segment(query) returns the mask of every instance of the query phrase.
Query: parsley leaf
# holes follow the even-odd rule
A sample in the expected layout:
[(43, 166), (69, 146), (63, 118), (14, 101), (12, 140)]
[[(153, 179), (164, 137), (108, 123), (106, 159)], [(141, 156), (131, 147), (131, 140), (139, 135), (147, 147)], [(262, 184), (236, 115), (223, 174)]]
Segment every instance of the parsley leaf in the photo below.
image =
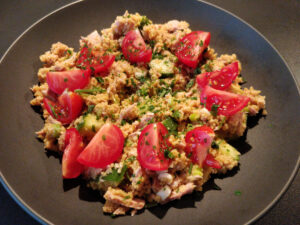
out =
[(121, 173), (118, 173), (117, 170), (118, 169), (112, 168), (112, 172), (101, 178), (104, 180), (107, 181), (117, 182), (117, 183), (121, 182), (124, 178), (125, 173), (127, 169), (127, 165), (124, 165), (122, 168)]

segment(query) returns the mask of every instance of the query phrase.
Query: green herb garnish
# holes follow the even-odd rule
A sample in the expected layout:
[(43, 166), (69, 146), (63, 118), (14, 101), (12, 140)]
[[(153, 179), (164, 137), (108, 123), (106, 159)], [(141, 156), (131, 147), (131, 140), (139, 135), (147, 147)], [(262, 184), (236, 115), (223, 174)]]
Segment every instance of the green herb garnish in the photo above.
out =
[(210, 110), (211, 113), (214, 117), (217, 116), (218, 112), (219, 105), (215, 104), (213, 104), (211, 108), (211, 112)]
[(187, 91), (194, 85), (195, 81), (195, 79), (191, 79), (187, 84), (185, 88), (186, 92)]
[(120, 182), (124, 179), (124, 176), (127, 169), (127, 165), (124, 165), (122, 168), (121, 173), (118, 173), (117, 170), (118, 169), (112, 168), (112, 172), (101, 178), (103, 179), (103, 180), (115, 182), (119, 183)]

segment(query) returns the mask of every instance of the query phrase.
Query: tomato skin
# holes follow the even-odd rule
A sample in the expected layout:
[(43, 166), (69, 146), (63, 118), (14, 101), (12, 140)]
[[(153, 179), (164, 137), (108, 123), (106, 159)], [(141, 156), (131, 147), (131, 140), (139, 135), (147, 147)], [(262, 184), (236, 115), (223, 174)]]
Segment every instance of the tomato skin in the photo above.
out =
[(106, 123), (101, 128), (95, 135), (79, 156), (78, 155), (77, 161), (81, 164), (90, 167), (100, 168), (104, 168), (115, 161), (121, 156), (123, 148), (124, 142), (124, 137), (122, 132), (119, 127), (112, 124)]
[(216, 169), (220, 169), (222, 168), (220, 164), (211, 154), (207, 154), (206, 158), (203, 163), (203, 165), (207, 167), (211, 167)]
[(70, 123), (75, 119), (76, 119), (81, 112), (83, 104), (83, 101), (81, 97), (77, 94), (73, 92), (64, 92), (63, 94), (59, 96), (57, 101), (55, 102), (47, 98), (44, 98), (43, 101), (45, 107), (48, 112), (51, 116), (65, 125)]
[(46, 76), (47, 80), (47, 83), (50, 89), (50, 90), (59, 95), (62, 94), (65, 89), (68, 89), (69, 91), (73, 91), (76, 89), (81, 89), (85, 87), (89, 82), (91, 73), (91, 70), (70, 70), (68, 71), (67, 71), (48, 72)]
[(234, 62), (224, 67), (220, 70), (218, 71), (208, 72), (201, 74), (200, 73), (197, 77), (197, 82), (200, 89), (203, 89), (206, 85), (210, 85), (211, 87), (216, 89), (219, 90), (226, 90), (231, 84), (233, 80), (235, 80), (238, 75), (238, 62)]
[[(96, 74), (100, 73), (107, 72), (113, 63), (115, 59), (114, 55), (103, 54), (97, 51), (93, 51), (86, 46), (84, 46), (81, 50), (78, 58), (76, 62), (77, 67), (81, 68), (83, 67), (87, 69), (89, 69)], [(101, 76), (105, 76), (109, 74), (101, 74)]]
[(150, 62), (150, 61), (152, 57), (152, 51), (150, 47), (147, 47), (139, 31), (137, 30), (132, 30), (127, 33), (122, 42), (122, 51), (125, 58), (132, 63), (145, 63)]
[(231, 116), (233, 115), (244, 108), (248, 103), (250, 99), (249, 97), (236, 94), (225, 91), (217, 90), (208, 85), (202, 90), (200, 100), (201, 98), (201, 103), (204, 104), (207, 109), (210, 110), (213, 104), (218, 105), (218, 115)]
[(175, 54), (180, 62), (192, 68), (196, 68), (203, 52), (208, 46), (210, 42), (211, 35), (210, 32), (200, 31), (194, 31), (190, 33), (181, 38), (174, 48), (176, 48), (175, 53)]
[(160, 123), (153, 123), (146, 126), (142, 131), (139, 137), (138, 141), (138, 145), (137, 149), (138, 157), (137, 157), (142, 167), (151, 170), (158, 171), (167, 170), (170, 163), (170, 159), (165, 158), (164, 153), (166, 149), (171, 146), (167, 137), (168, 131), (163, 124), (159, 122)]
[(62, 160), (62, 172), (63, 178), (68, 179), (70, 179), (78, 177), (82, 172), (84, 167), (79, 163), (78, 164), (77, 159), (78, 155), (83, 151), (84, 146), (82, 138), (79, 133), (75, 128), (71, 128), (66, 130), (65, 137), (65, 147)]
[(208, 154), (208, 151), (211, 145), (214, 136), (214, 132), (210, 127), (204, 126), (200, 126), (202, 127), (197, 127), (187, 133), (185, 137), (186, 146), (185, 150), (188, 155), (189, 155), (190, 153), (192, 162), (199, 165), (201, 167)]

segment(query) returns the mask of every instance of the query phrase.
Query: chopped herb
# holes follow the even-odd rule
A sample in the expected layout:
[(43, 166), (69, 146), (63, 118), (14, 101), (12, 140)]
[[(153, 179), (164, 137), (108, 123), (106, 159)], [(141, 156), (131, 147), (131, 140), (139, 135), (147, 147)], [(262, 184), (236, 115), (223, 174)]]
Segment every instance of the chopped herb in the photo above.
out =
[(124, 195), (124, 200), (130, 199), (131, 198), (130, 195), (126, 195), (125, 197)]
[(127, 162), (132, 162), (136, 160), (136, 157), (134, 156), (132, 156), (126, 159)]
[(178, 120), (178, 118), (179, 120), (181, 115), (180, 112), (178, 110), (175, 110), (172, 115), (172, 117)]
[(192, 173), (193, 163), (191, 163), (189, 167), (189, 169), (188, 173), (191, 174)]
[(119, 55), (115, 56), (115, 60), (117, 61), (124, 60), (124, 56), (121, 52)]
[(112, 172), (101, 178), (103, 179), (103, 180), (115, 182), (119, 183), (120, 182), (123, 180), (125, 173), (127, 169), (127, 165), (124, 165), (122, 168), (121, 173), (118, 173), (117, 170), (118, 169), (112, 168)]
[(175, 134), (177, 133), (177, 129), (178, 125), (176, 121), (171, 117), (167, 117), (164, 121), (162, 121), (163, 124), (167, 129), (170, 133), (171, 134)]
[(140, 179), (136, 184), (140, 184), (141, 183)]
[(212, 70), (209, 64), (205, 64), (204, 67), (207, 73), (208, 72), (212, 72)]
[(211, 145), (211, 147), (215, 149), (219, 149), (219, 146), (214, 140)]
[(169, 78), (173, 78), (174, 77), (174, 73), (162, 73), (160, 77), (158, 78), (162, 79)]
[(155, 108), (156, 107), (152, 105), (151, 104), (148, 108), (149, 111), (153, 111)]
[(64, 82), (68, 82), (68, 78), (64, 78)]
[(194, 75), (200, 74), (201, 73), (201, 69), (202, 68), (198, 67), (194, 70)]
[(91, 113), (95, 107), (95, 105), (88, 105), (87, 114)]
[(95, 77), (99, 83), (104, 83), (104, 81), (102, 77)]
[(174, 156), (171, 151), (170, 151), (166, 149), (165, 148), (164, 153), (165, 158), (168, 158), (173, 159), (174, 157)]
[(185, 90), (187, 91), (194, 85), (195, 81), (195, 79), (191, 79), (187, 84)]
[(237, 190), (233, 193), (237, 196), (241, 196), (242, 192), (238, 190)]
[(201, 40), (199, 45), (200, 45), (201, 48), (203, 45), (203, 41)]
[(93, 123), (92, 127), (92, 131), (95, 132), (96, 132), (95, 125)]
[(126, 124), (127, 122), (127, 121), (123, 119), (121, 122), (121, 124), (122, 126)]
[(137, 86), (133, 78), (131, 78), (131, 83), (134, 87), (135, 89)]
[(52, 105), (52, 104), (49, 103), (50, 109), (55, 119), (56, 117), (57, 119), (57, 115)]
[(105, 141), (106, 140), (106, 136), (104, 135), (102, 135), (102, 140)]
[(105, 92), (105, 89), (99, 88), (95, 88), (97, 87), (90, 89), (77, 89), (73, 92), (75, 92), (79, 94), (94, 94), (101, 93)]
[(195, 97), (191, 97), (191, 100), (197, 100), (199, 98)]
[(217, 116), (218, 112), (219, 105), (215, 104), (213, 104), (211, 108), (211, 111), (210, 111), (213, 116)]
[(162, 59), (165, 57), (160, 53), (154, 52), (152, 55), (152, 59)]
[(154, 40), (150, 40), (149, 45), (152, 47), (150, 48), (154, 48), (155, 44), (155, 41)]
[(67, 50), (68, 54), (72, 55), (72, 51), (69, 49)]
[(187, 131), (189, 131), (193, 129), (193, 124), (189, 124), (191, 123), (187, 124)]
[(188, 153), (187, 157), (190, 158), (191, 158), (192, 154), (193, 153)]
[(112, 213), (111, 215), (110, 213), (111, 218), (114, 218), (118, 216)]
[(147, 25), (151, 24), (151, 22), (146, 16), (142, 16), (142, 18), (138, 27), (139, 29), (143, 29), (144, 26)]
[(82, 126), (83, 127), (85, 123), (85, 121), (83, 120), (77, 124), (76, 127), (76, 128), (78, 131), (81, 130)]
[(150, 144), (146, 139), (145, 144), (149, 146)]

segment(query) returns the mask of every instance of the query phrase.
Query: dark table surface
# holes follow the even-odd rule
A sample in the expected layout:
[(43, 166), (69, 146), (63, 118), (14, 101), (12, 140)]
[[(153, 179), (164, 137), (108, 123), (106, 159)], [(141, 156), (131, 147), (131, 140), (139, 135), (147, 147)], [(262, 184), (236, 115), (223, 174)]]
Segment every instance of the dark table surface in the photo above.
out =
[[(300, 83), (300, 0), (242, 0), (207, 0), (210, 2), (227, 10), (238, 16), (250, 24), (260, 32), (274, 45), (284, 58), (295, 76), (299, 85)], [(66, 4), (73, 2), (75, 0), (28, 0), (24, 1), (16, 0), (2, 0), (0, 10), (0, 58), (6, 50), (19, 35), (32, 24), (50, 12)], [(275, 205), (261, 218), (254, 224), (258, 225), (276, 224), (300, 224), (300, 175), (299, 172), (287, 191)], [(10, 225), (15, 224), (32, 225), (39, 224), (18, 206), (0, 184), (0, 225)]]

